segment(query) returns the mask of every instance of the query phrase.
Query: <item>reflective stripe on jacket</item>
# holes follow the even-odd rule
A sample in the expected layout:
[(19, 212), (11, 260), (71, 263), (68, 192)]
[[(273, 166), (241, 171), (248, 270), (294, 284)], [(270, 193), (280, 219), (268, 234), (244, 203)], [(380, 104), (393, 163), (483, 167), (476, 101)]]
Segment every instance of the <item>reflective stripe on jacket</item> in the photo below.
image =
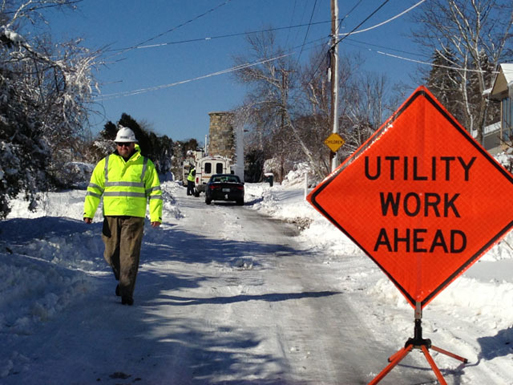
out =
[(140, 154), (140, 147), (136, 144), (136, 153), (127, 161), (116, 153), (110, 155), (100, 161), (93, 171), (86, 195), (84, 207), (84, 217), (93, 218), (103, 195), (103, 215), (108, 216), (124, 216), (145, 217), (147, 202), (149, 198), (150, 218), (151, 222), (162, 222), (162, 195), (159, 178), (154, 165), (152, 161)]

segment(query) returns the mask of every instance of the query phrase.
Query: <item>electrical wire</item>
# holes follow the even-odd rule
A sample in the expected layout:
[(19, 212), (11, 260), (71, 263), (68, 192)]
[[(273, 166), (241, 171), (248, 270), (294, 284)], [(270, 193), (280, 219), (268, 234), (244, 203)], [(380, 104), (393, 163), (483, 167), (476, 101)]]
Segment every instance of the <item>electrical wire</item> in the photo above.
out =
[[(359, 0), (350, 10), (344, 17), (339, 20), (339, 27), (338, 25), (339, 30), (344, 20), (352, 14), (355, 10), (362, 2), (364, 0)], [(317, 69), (312, 73), (312, 79), (314, 77), (324, 61), (326, 60), (326, 56), (321, 56), (319, 60), (318, 64), (317, 64), (313, 66)]]
[(127, 96), (131, 96), (157, 90), (168, 88), (179, 85), (216, 76), (233, 72), (248, 68), (286, 57), (292, 54), (285, 54), (276, 57), (255, 62), (240, 65), (205, 75), (194, 78), (158, 86), (146, 88), (130, 91), (111, 94), (100, 95), (94, 99), (101, 100), (108, 100), (115, 99), (121, 97)]
[(346, 38), (355, 32), (361, 26), (373, 16), (383, 7), (391, 0), (385, 0), (383, 3), (368, 16), (359, 24), (349, 33), (344, 35), (344, 37), (343, 37), (337, 41), (336, 41), (334, 45), (337, 45)]
[[(125, 51), (133, 49), (141, 49), (154, 48), (172, 45), (189, 43), (222, 39), (266, 32), (278, 31), (306, 27), (310, 28), (311, 26), (331, 23), (331, 21), (310, 22), (307, 24), (300, 24), (283, 27), (269, 28), (261, 30), (249, 31), (245, 32), (205, 37), (190, 39), (169, 42), (149, 45), (143, 45), (143, 43), (129, 48), (114, 49), (108, 50), (112, 52), (121, 51)], [(421, 0), (416, 4), (397, 15), (396, 15), (389, 19), (368, 28), (361, 30), (352, 29), (354, 30), (352, 32), (348, 33), (339, 34), (339, 36), (348, 36), (354, 34), (364, 33), (382, 26), (408, 13), (423, 3), (428, 0)], [(344, 17), (339, 19), (339, 29), (344, 20), (360, 5), (363, 0), (360, 0)], [(365, 21), (359, 24), (362, 25)]]
[[(289, 26), (285, 27), (269, 28), (261, 30), (250, 31), (246, 32), (229, 34), (189, 39), (149, 45), (143, 45), (135, 47), (135, 49), (139, 49), (154, 48), (166, 46), (171, 45), (189, 43), (203, 41), (207, 41), (234, 37), (243, 36), (251, 34), (255, 34), (265, 32), (270, 32), (304, 27), (322, 24), (327, 24), (331, 21), (321, 21), (319, 22), (314, 22), (310, 24), (302, 24)], [(109, 51), (118, 51), (127, 50), (126, 49), (112, 49)]]
[(364, 29), (356, 31), (353, 30), (352, 32), (345, 34), (339, 34), (339, 36), (343, 36), (347, 35), (356, 34), (367, 32), (374, 29), (382, 26), (404, 15), (408, 13), (426, 1), (427, 0), (422, 0), (417, 3), (416, 4), (397, 15), (391, 18), (371, 27)]
[[(296, 10), (297, 2), (299, 0), (294, 0), (294, 6), (293, 6), (290, 18), (290, 25), (294, 19), (295, 14)], [(290, 30), (289, 29), (285, 42), (285, 46), (287, 46), (289, 41), (290, 34)]]
[[(98, 98), (102, 100), (108, 100), (124, 96), (130, 96), (171, 87), (215, 76), (237, 71), (292, 55), (294, 52), (268, 59), (234, 67), (209, 74), (194, 78), (169, 84), (146, 88), (137, 90), (99, 96)], [(155, 39), (162, 35), (201, 17), (226, 4), (232, 0), (228, 0), (222, 4), (187, 22), (140, 44), (129, 49), (136, 49), (159, 47), (166, 45), (176, 44), (199, 41), (218, 39), (268, 31), (297, 28), (306, 26), (310, 26), (327, 22), (319, 22), (313, 23), (312, 20), (317, 2), (314, 5), (309, 23), (305, 25), (300, 25), (285, 27), (265, 29), (267, 30), (224, 35), (179, 41), (152, 45), (142, 45), (145, 43)], [(422, 0), (399, 14), (385, 21), (361, 31), (356, 30), (381, 9), (390, 0), (385, 0), (382, 4), (353, 29), (350, 33), (338, 35), (345, 35), (334, 44), (338, 44), (352, 34), (365, 32), (377, 28), (394, 20), (409, 12), (427, 0)], [(328, 36), (306, 43), (307, 33), (305, 38), (300, 46), (292, 48), (292, 50), (300, 48), (300, 56), (307, 46), (328, 38)], [(393, 55), (382, 51), (375, 51), (379, 54), (404, 60), (417, 62), (421, 64), (433, 65), (430, 63), (401, 57), (397, 55)], [(312, 78), (314, 77), (324, 60), (323, 56), (320, 63), (312, 74)], [(361, 2), (360, 0), (345, 17), (340, 20), (340, 24)], [(362, 44), (372, 45), (372, 44), (360, 42)], [(456, 69), (458, 68), (446, 67)], [(125, 49), (125, 53), (128, 49)]]
[[(462, 68), (463, 67), (455, 67), (435, 64), (430, 62), (427, 62), (419, 60), (411, 59), (397, 55), (392, 54), (381, 51), (375, 51), (376, 53), (389, 57), (419, 64), (426, 65), (433, 67), (435, 67), (449, 69), (457, 71), (468, 72), (487, 73), (487, 71)], [(490, 72), (495, 74), (500, 73), (497, 71)]]
[[(187, 83), (233, 72), (252, 67), (269, 62), (277, 60), (293, 55), (296, 52), (292, 51), (291, 52), (271, 58), (257, 61), (252, 63), (247, 63), (198, 77), (185, 80), (163, 85), (129, 91), (103, 95), (99, 95), (94, 99), (99, 100), (109, 100), (127, 96), (131, 96), (167, 88)], [(314, 40), (300, 46), (292, 48), (292, 50), (316, 43), (325, 38)]]
[(300, 51), (297, 59), (297, 63), (299, 63), (300, 58), (303, 52), (303, 48), (306, 42), (310, 29), (315, 11), (317, 4), (318, 0), (315, 0), (315, 1), (311, 14), (310, 19), (307, 30), (305, 34), (305, 36), (303, 40), (303, 44)]
[[(293, 52), (268, 59), (262, 60), (256, 62), (244, 64), (194, 78), (158, 86), (146, 88), (130, 91), (110, 94), (100, 95), (94, 99), (104, 101), (128, 96), (132, 96), (148, 92), (155, 91), (180, 85), (204, 79), (237, 71), (280, 59), (292, 55)], [(463, 68), (438, 65), (432, 63), (419, 60), (411, 59), (388, 53), (381, 51), (370, 50), (379, 54), (398, 59), (425, 65), (428, 65), (432, 67), (446, 68), (458, 71), (475, 72), (484, 72), (479, 70), (465, 69)], [(311, 45), (312, 42), (306, 43)], [(494, 74), (498, 73), (496, 70)]]
[(341, 20), (340, 18), (339, 26), (339, 30), (340, 30), (342, 23), (347, 17), (349, 17), (354, 10), (361, 4), (363, 0), (359, 0), (351, 9)]
[[(368, 16), (354, 28), (351, 32), (347, 34), (343, 37), (335, 42), (335, 43), (331, 45), (330, 50), (334, 48), (334, 46), (338, 44), (349, 36), (368, 20), (374, 15), (385, 5), (389, 2), (389, 0), (385, 0), (383, 3)], [(324, 60), (324, 56), (323, 58), (319, 63), (317, 67), (313, 73), (312, 74), (312, 79), (316, 75), (320, 68)], [(354, 6), (353, 9), (355, 8)]]
[(130, 47), (120, 50), (119, 54), (135, 49), (136, 49), (145, 44), (167, 34), (173, 32), (178, 29), (199, 19), (207, 15), (228, 4), (231, 0), (225, 0), (224, 2), (193, 18), (174, 27), (168, 30), (146, 40), (134, 46)]
[[(354, 34), (360, 33), (367, 32), (374, 29), (386, 24), (398, 18), (411, 11), (418, 6), (425, 2), (427, 0), (422, 0), (418, 2), (411, 7), (387, 20), (376, 25), (362, 30), (357, 29), (362, 25), (381, 9), (390, 0), (386, 0), (374, 11), (350, 32), (349, 33), (341, 34), (339, 32), (339, 36), (344, 36), (334, 44), (336, 45), (350, 36)], [(322, 64), (322, 60), (321, 62), (315, 72), (314, 70), (313, 77), (317, 72)], [(353, 11), (361, 2), (355, 5), (351, 11)]]
[(371, 48), (363, 47), (361, 46), (369, 46), (378, 48), (386, 50), (392, 51), (415, 56), (426, 57), (426, 55), (422, 54), (398, 49), (384, 46), (366, 42), (349, 38), (347, 39), (346, 39), (344, 44), (371, 51), (373, 50)]

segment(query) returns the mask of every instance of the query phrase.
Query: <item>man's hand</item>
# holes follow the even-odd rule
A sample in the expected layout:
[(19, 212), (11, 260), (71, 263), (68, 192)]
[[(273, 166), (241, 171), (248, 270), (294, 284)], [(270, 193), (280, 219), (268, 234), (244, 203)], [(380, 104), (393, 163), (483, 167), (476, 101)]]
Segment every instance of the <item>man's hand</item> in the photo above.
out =
[(83, 219), (85, 223), (90, 224), (92, 223), (92, 218), (86, 218), (84, 217)]
[(151, 222), (151, 226), (154, 228), (159, 227), (161, 224), (161, 222), (160, 222), (154, 221), (156, 222)]

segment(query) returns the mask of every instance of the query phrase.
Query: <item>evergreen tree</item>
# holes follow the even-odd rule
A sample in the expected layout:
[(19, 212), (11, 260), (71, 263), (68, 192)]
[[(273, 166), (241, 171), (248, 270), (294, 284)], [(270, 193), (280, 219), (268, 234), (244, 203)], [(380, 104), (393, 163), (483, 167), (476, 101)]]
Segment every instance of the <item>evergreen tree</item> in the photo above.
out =
[(128, 114), (123, 113), (117, 125), (110, 121), (105, 124), (104, 128), (99, 134), (99, 138), (92, 145), (96, 148), (94, 161), (96, 162), (114, 150), (113, 142), (115, 139), (119, 126), (130, 128), (134, 133), (137, 139), (143, 155), (151, 159), (155, 164), (158, 173), (164, 174), (171, 171), (171, 158), (173, 155), (173, 141), (166, 136), (159, 136), (145, 128)]
[(123, 112), (120, 120), (117, 125), (129, 128), (133, 131), (137, 139), (143, 155), (147, 156), (151, 159), (152, 158), (151, 153), (151, 141), (148, 133), (144, 131), (137, 121), (129, 115)]
[(100, 136), (102, 139), (109, 140), (113, 141), (115, 138), (118, 130), (115, 124), (109, 121), (105, 124), (104, 128), (105, 129), (100, 132)]
[(432, 63), (433, 65), (425, 81), (426, 86), (448, 111), (459, 121), (464, 117), (461, 110), (462, 106), (458, 97), (461, 80), (461, 77), (458, 72), (454, 68), (454, 58), (450, 51), (446, 53), (443, 53), (436, 49), (432, 57)]

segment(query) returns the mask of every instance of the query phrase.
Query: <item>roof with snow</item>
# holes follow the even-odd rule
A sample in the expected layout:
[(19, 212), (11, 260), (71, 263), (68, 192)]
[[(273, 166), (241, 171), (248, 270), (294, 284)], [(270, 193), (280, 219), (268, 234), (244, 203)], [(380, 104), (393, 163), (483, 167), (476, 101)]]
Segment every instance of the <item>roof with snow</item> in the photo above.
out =
[(490, 94), (493, 99), (501, 100), (509, 96), (513, 96), (513, 63), (504, 63), (499, 65), (499, 73), (496, 78), (494, 83)]

